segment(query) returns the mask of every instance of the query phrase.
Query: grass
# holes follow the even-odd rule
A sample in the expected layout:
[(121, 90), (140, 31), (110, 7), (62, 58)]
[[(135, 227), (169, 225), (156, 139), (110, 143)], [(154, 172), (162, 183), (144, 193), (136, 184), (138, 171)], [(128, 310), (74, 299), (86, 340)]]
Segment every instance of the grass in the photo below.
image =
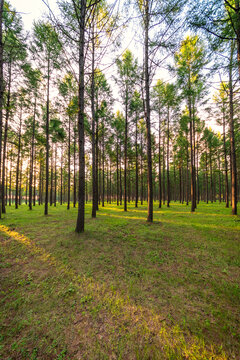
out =
[(146, 204), (136, 209), (132, 203), (126, 213), (114, 203), (101, 208), (96, 219), (90, 219), (91, 205), (86, 204), (86, 231), (81, 235), (74, 233), (77, 209), (66, 210), (66, 206), (51, 207), (47, 218), (43, 214), (43, 206), (36, 206), (31, 213), (24, 204), (17, 210), (8, 207), (7, 212), (0, 224), (0, 271), (1, 279), (0, 302), (0, 359), (7, 359), (147, 359), (238, 359), (240, 355), (239, 348), (239, 304), (240, 300), (239, 275), (240, 256), (239, 251), (240, 217), (230, 216), (230, 210), (225, 208), (223, 204), (200, 204), (196, 213), (190, 214), (188, 206), (173, 202), (169, 208), (154, 206), (154, 224), (146, 223), (147, 208)]

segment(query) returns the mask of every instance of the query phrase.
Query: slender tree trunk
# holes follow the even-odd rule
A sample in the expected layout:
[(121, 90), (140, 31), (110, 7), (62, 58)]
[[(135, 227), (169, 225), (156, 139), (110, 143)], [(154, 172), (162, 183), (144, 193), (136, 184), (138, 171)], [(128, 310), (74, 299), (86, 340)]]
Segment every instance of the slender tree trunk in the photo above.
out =
[(128, 128), (128, 88), (126, 85), (126, 93), (125, 116), (125, 129), (124, 148), (124, 211), (127, 211), (127, 149), (128, 151), (127, 146)]
[(211, 203), (213, 203), (213, 181), (212, 166), (212, 150), (210, 146), (209, 151), (209, 158), (210, 174), (210, 180), (211, 196)]
[[(164, 133), (163, 140), (163, 187), (162, 185), (163, 191), (163, 204), (165, 205), (166, 194), (165, 185), (165, 133)], [(164, 122), (164, 132), (165, 132), (165, 120)]]
[(104, 204), (105, 200), (105, 169), (104, 165), (105, 161), (104, 156), (105, 158), (105, 151), (104, 140), (105, 142), (104, 135), (104, 131), (103, 129), (103, 133), (102, 150), (102, 207), (103, 207), (106, 205)]
[(122, 172), (121, 167), (122, 169), (122, 164), (121, 149), (121, 141), (120, 144), (120, 205), (122, 205)]
[(179, 168), (179, 201), (181, 205), (182, 199), (182, 169), (180, 165)]
[(110, 157), (109, 168), (109, 201), (111, 205), (112, 199), (112, 170), (111, 163), (111, 159)]
[(96, 184), (96, 210), (99, 210), (99, 203), (98, 205), (99, 199), (99, 150), (98, 146), (99, 140), (99, 126), (98, 117), (96, 117), (96, 151), (96, 180), (95, 178)]
[(190, 160), (191, 178), (191, 212), (193, 212), (195, 211), (194, 192), (194, 166), (193, 147), (193, 127), (192, 114), (192, 110), (191, 99), (189, 99), (189, 108), (190, 126)]
[(25, 199), (25, 204), (27, 205), (28, 190), (28, 167), (27, 169), (26, 180), (26, 184)]
[(142, 131), (141, 133), (141, 139), (140, 137), (141, 145), (141, 205), (143, 205), (143, 146)]
[(78, 129), (79, 151), (79, 166), (78, 199), (78, 214), (76, 228), (76, 232), (80, 233), (84, 231), (85, 204), (85, 162), (84, 139), (84, 43), (85, 22), (86, 6), (86, 0), (81, 0), (80, 34), (79, 45), (79, 77), (78, 100)]
[(227, 155), (226, 142), (226, 138), (225, 121), (225, 112), (223, 112), (223, 136), (224, 154), (224, 159), (225, 177), (225, 197), (226, 207), (229, 208), (229, 194), (228, 177), (228, 168)]
[(21, 205), (22, 201), (22, 159), (20, 159), (20, 171), (19, 169), (20, 177), (19, 192), (19, 205)]
[(63, 203), (63, 145), (61, 148), (61, 162), (60, 177), (60, 205), (64, 204)]
[(117, 162), (117, 190), (116, 188), (117, 194), (117, 206), (119, 206), (119, 145), (118, 136), (117, 139), (117, 160), (116, 158)]
[(54, 173), (55, 177), (54, 192), (54, 205), (56, 208), (57, 196), (57, 144), (55, 144), (55, 169)]
[[(3, 8), (4, 0), (0, 0), (0, 205), (2, 204), (2, 185), (1, 181), (2, 157), (2, 137), (3, 117), (3, 112), (4, 92), (4, 88), (3, 67), (3, 46), (4, 48), (3, 39)], [(2, 206), (0, 206), (0, 218), (2, 217)]]
[(41, 159), (39, 162), (39, 169), (40, 167), (39, 172), (39, 199), (38, 201), (40, 207), (41, 204), (42, 188), (42, 168)]
[(6, 183), (5, 188), (5, 206), (7, 206), (8, 202), (8, 162), (9, 164), (8, 157), (8, 150), (7, 148), (6, 159), (7, 163), (6, 170), (6, 178), (5, 185)]
[(145, 61), (144, 65), (145, 83), (145, 92), (146, 100), (145, 98), (146, 106), (145, 116), (146, 118), (147, 142), (147, 154), (148, 174), (147, 172), (148, 178), (148, 214), (147, 221), (152, 223), (153, 219), (153, 197), (152, 174), (152, 165), (151, 142), (151, 135), (150, 112), (150, 105), (149, 82), (149, 38), (148, 34), (149, 28), (149, 2), (150, 1), (146, 0), (145, 7), (145, 17), (144, 21), (145, 29), (144, 39)]
[(19, 199), (18, 200), (19, 190), (19, 175), (20, 161), (21, 143), (21, 136), (22, 118), (22, 109), (23, 105), (21, 103), (20, 108), (20, 122), (19, 126), (18, 141), (18, 149), (17, 160), (16, 177), (15, 200), (15, 208), (18, 209)]
[(11, 77), (12, 73), (11, 68), (11, 61), (9, 65), (9, 71), (8, 69), (9, 75), (8, 89), (7, 96), (7, 102), (6, 117), (4, 135), (3, 155), (2, 164), (2, 213), (6, 213), (5, 200), (5, 167), (6, 151), (7, 141), (8, 127), (8, 123), (10, 111), (10, 107), (11, 87)]
[(10, 171), (9, 186), (9, 206), (11, 206), (12, 200), (12, 151), (11, 149), (10, 158)]
[(108, 161), (106, 165), (107, 167), (107, 204), (109, 201), (109, 174), (108, 163)]
[(187, 146), (187, 161), (186, 176), (186, 204), (188, 207), (189, 203), (189, 157), (188, 144)]
[(175, 162), (175, 158), (174, 160), (174, 202), (176, 202), (176, 173)]
[(170, 119), (169, 108), (168, 106), (167, 123), (167, 207), (171, 206), (170, 205), (170, 182), (169, 165), (169, 140), (170, 136), (169, 131), (169, 127)]
[(75, 209), (76, 205), (76, 197), (77, 199), (76, 194), (76, 139), (75, 128), (74, 131), (74, 182), (73, 186), (74, 184), (73, 195), (73, 206)]
[[(158, 155), (158, 161), (159, 177), (159, 208), (161, 208), (162, 204), (162, 194), (161, 171), (161, 125), (160, 112), (159, 114), (159, 138)], [(160, 111), (160, 107), (159, 110)]]
[(33, 116), (32, 132), (31, 147), (30, 165), (30, 170), (29, 187), (29, 209), (32, 210), (32, 191), (33, 173), (34, 153), (35, 132), (35, 127), (36, 109), (36, 103), (37, 97), (35, 93), (34, 107)]
[(67, 197), (68, 195), (67, 202), (67, 210), (71, 209), (70, 208), (70, 189), (71, 183), (70, 185), (71, 180), (70, 165), (70, 161), (71, 159), (70, 154), (71, 156), (70, 152), (71, 138), (70, 140), (71, 132), (71, 125), (70, 116), (69, 116), (68, 133), (68, 193)]
[(96, 154), (95, 149), (96, 151), (95, 136), (95, 125), (96, 121), (95, 114), (95, 45), (94, 30), (94, 26), (93, 24), (92, 37), (92, 65), (91, 86), (91, 101), (92, 123), (92, 218), (96, 218), (97, 202), (97, 198), (96, 179)]
[(137, 129), (138, 121), (138, 116), (136, 117), (135, 130), (135, 172), (136, 170), (135, 177), (135, 206), (137, 209), (138, 205), (138, 142), (137, 144), (138, 136), (138, 127)]
[(207, 150), (206, 153), (206, 201), (208, 205), (209, 196), (208, 187), (208, 163), (207, 154)]
[(34, 165), (34, 180), (33, 195), (33, 206), (36, 206), (36, 154), (35, 152)]
[(49, 98), (50, 78), (50, 57), (48, 57), (47, 72), (47, 91), (46, 118), (46, 177), (45, 196), (45, 205), (44, 214), (47, 215), (48, 215), (48, 197), (49, 177)]
[(53, 202), (53, 143), (52, 141), (52, 146), (51, 161), (51, 169), (50, 184), (50, 206), (52, 206)]
[(232, 71), (233, 63), (232, 65), (233, 60), (234, 44), (232, 41), (231, 50), (231, 57), (229, 69), (229, 101), (230, 115), (229, 119), (230, 137), (231, 160), (232, 167), (231, 172), (231, 183), (232, 205), (232, 213), (233, 215), (237, 215), (237, 172), (236, 161), (235, 142), (234, 115), (233, 100), (233, 96), (232, 75)]

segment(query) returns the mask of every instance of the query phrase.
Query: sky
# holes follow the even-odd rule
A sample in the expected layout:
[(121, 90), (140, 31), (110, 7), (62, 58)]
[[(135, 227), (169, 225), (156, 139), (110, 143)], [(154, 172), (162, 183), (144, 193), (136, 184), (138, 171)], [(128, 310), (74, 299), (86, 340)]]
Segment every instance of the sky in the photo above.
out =
[[(24, 23), (24, 26), (26, 30), (30, 30), (32, 26), (33, 20), (39, 19), (45, 11), (46, 12), (47, 12), (47, 8), (45, 4), (44, 4), (42, 0), (10, 0), (10, 2), (15, 9), (19, 12), (20, 12)], [(49, 5), (53, 10), (56, 6), (56, 1), (54, 0), (48, 0)]]
[[(15, 9), (21, 14), (23, 21), (25, 30), (30, 31), (32, 27), (33, 21), (42, 18), (44, 15), (44, 13), (48, 14), (48, 9), (42, 0), (10, 0), (10, 2)], [(133, 52), (135, 57), (142, 59), (142, 50), (136, 47), (136, 42), (134, 42), (134, 35), (131, 31), (131, 29), (128, 29), (124, 37), (122, 45), (122, 50), (120, 50), (120, 53), (129, 47), (132, 52)], [(105, 74), (110, 81), (110, 84), (113, 89), (113, 94), (115, 99), (119, 98), (118, 94), (114, 88), (114, 83), (111, 79), (112, 75), (116, 70), (112, 66), (106, 70)], [(157, 77), (167, 81), (169, 80), (169, 74), (164, 70), (159, 70), (157, 76)], [(50, 6), (51, 10), (57, 9), (56, 0), (46, 0)], [(216, 126), (215, 121), (208, 121), (209, 125), (219, 132), (220, 128)], [(120, 106), (119, 102), (117, 101), (114, 107), (114, 111), (117, 111)], [(114, 60), (108, 59), (106, 62), (107, 66)]]

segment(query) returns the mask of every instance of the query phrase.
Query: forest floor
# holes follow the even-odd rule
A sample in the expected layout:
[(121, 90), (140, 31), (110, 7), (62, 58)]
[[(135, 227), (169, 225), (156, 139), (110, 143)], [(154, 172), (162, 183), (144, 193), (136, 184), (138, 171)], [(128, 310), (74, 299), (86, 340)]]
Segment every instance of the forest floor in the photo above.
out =
[(81, 235), (74, 233), (77, 209), (66, 210), (66, 205), (49, 208), (49, 216), (43, 216), (43, 206), (36, 206), (31, 213), (24, 204), (17, 210), (8, 207), (0, 226), (0, 359), (52, 359), (85, 359), (89, 360), (98, 359), (146, 359), (239, 359), (240, 328), (239, 323), (240, 281), (240, 217), (230, 215), (231, 211), (222, 204), (200, 204), (196, 212), (191, 214), (189, 206), (171, 203), (171, 208), (154, 206), (154, 224), (146, 223), (147, 203), (137, 209), (130, 203), (127, 214), (115, 203), (100, 209), (95, 220), (91, 219), (91, 204), (86, 204), (86, 231)]

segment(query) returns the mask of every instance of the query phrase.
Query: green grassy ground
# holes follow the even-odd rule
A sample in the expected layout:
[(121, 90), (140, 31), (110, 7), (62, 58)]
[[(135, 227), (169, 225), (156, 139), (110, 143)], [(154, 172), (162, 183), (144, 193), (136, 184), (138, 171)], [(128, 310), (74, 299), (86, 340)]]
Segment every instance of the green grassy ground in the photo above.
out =
[(188, 206), (172, 203), (170, 208), (159, 209), (155, 203), (154, 224), (146, 223), (147, 208), (145, 204), (137, 209), (131, 203), (128, 212), (124, 213), (122, 208), (112, 204), (100, 209), (96, 220), (90, 218), (91, 205), (86, 205), (86, 232), (80, 235), (74, 233), (77, 210), (72, 208), (68, 212), (65, 206), (50, 207), (48, 217), (43, 216), (43, 206), (36, 206), (31, 213), (24, 204), (17, 210), (8, 207), (7, 212), (0, 224), (0, 266), (1, 286), (0, 293), (0, 359), (140, 359), (239, 359), (239, 312), (240, 218), (231, 216), (223, 204), (200, 204), (196, 213), (191, 214)]

